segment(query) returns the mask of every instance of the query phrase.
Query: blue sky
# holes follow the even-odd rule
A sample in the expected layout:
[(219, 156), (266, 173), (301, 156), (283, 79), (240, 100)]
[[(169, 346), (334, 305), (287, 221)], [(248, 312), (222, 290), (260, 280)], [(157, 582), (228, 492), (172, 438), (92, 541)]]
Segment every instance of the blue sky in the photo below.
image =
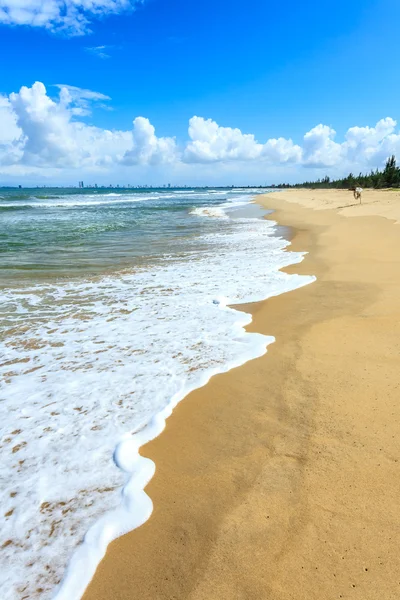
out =
[[(383, 118), (399, 119), (400, 80), (398, 75), (400, 3), (395, 0), (314, 1), (277, 3), (260, 0), (204, 0), (200, 3), (183, 0), (145, 0), (132, 11), (126, 10), (123, 0), (98, 0), (100, 19), (84, 12), (87, 21), (79, 31), (67, 29), (55, 18), (59, 0), (52, 0), (56, 10), (47, 18), (45, 14), (39, 26), (19, 24), (33, 22), (38, 0), (32, 0), (32, 16), (12, 12), (18, 0), (1, 0), (0, 7), (6, 6), (6, 16), (0, 16), (0, 50), (3, 61), (0, 78), (0, 92), (4, 98), (37, 81), (44, 83), (48, 96), (55, 100), (59, 91), (53, 84), (63, 84), (101, 93), (111, 100), (91, 102), (86, 115), (72, 114), (70, 119), (105, 130), (130, 131), (133, 146), (138, 143), (131, 125), (135, 117), (145, 117), (154, 126), (157, 138), (175, 138), (177, 146), (183, 148), (188, 142), (188, 122), (194, 115), (215, 121), (219, 126), (240, 129), (243, 134), (252, 134), (261, 145), (271, 138), (284, 138), (302, 147), (303, 136), (319, 124), (335, 129), (337, 136), (325, 135), (342, 143), (347, 130), (354, 127), (373, 127)], [(211, 155), (218, 160), (200, 159), (202, 176), (216, 178), (216, 166), (221, 174), (237, 172), (232, 162), (238, 158), (246, 182), (261, 177), (296, 180), (323, 169), (334, 173), (349, 167), (349, 155), (341, 161), (300, 160), (299, 155), (286, 161), (259, 160), (259, 155), (243, 159), (243, 152), (237, 151), (233, 158), (219, 150)], [(34, 151), (25, 152), (21, 145), (31, 126), (24, 124), (19, 142), (19, 163), (0, 170), (0, 179), (50, 177), (58, 181), (91, 171), (101, 178), (99, 158), (83, 169), (67, 160), (64, 169), (61, 160), (53, 164), (34, 158)], [(145, 160), (138, 150), (136, 157), (112, 159), (113, 167), (102, 165), (104, 176), (128, 172), (135, 177), (164, 177), (173, 163), (157, 155)], [(380, 163), (386, 148), (397, 149), (397, 140), (380, 139), (375, 162)], [(356, 159), (362, 168), (372, 165), (373, 153), (367, 151), (365, 159)], [(191, 178), (191, 172), (186, 163), (184, 171), (178, 169), (178, 178)], [(396, 135), (397, 128), (385, 128), (386, 137)], [(21, 130), (21, 115), (13, 105), (18, 125)], [(132, 151), (124, 146), (122, 153)], [(199, 177), (198, 167), (192, 170)]]

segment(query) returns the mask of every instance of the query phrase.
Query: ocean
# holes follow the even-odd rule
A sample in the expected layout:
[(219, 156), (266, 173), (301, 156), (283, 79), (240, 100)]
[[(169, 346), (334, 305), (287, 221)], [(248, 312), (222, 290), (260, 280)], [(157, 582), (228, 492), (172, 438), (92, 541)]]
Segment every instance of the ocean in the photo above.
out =
[(273, 338), (243, 330), (251, 320), (250, 315), (236, 310), (231, 305), (259, 301), (310, 283), (314, 278), (283, 273), (279, 268), (302, 261), (303, 253), (289, 252), (285, 232), (272, 221), (264, 219), (266, 211), (252, 202), (261, 189), (48, 189), (0, 190), (0, 404), (2, 460), (0, 466), (2, 505), (0, 537), (0, 579), (2, 600), (40, 599), (78, 600), (111, 540), (148, 520), (153, 506), (143, 489), (155, 470), (154, 463), (138, 454), (140, 446), (160, 433), (175, 405), (194, 389), (205, 384), (212, 375), (231, 369), (265, 353)]

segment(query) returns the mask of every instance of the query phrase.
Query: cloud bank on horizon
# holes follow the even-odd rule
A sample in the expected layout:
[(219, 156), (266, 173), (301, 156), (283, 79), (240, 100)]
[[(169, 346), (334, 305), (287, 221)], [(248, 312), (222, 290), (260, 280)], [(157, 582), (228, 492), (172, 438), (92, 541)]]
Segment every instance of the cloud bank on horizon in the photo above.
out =
[[(57, 98), (50, 97), (43, 83), (37, 82), (30, 87), (22, 86), (19, 92), (0, 97), (0, 176), (19, 176), (40, 175), (58, 177), (64, 172), (112, 175), (115, 170), (128, 174), (138, 167), (154, 168), (164, 165), (171, 172), (180, 170), (188, 175), (203, 168), (206, 175), (206, 165), (220, 165), (221, 170), (228, 165), (242, 166), (252, 165), (252, 176), (265, 179), (265, 169), (279, 166), (320, 169), (327, 171), (334, 169), (355, 171), (355, 167), (366, 169), (381, 166), (390, 154), (400, 154), (400, 132), (396, 132), (397, 121), (389, 117), (383, 118), (373, 127), (352, 127), (348, 129), (342, 142), (335, 141), (336, 131), (327, 125), (319, 124), (305, 134), (300, 145), (286, 138), (270, 139), (261, 144), (253, 134), (242, 133), (241, 129), (221, 126), (211, 119), (195, 116), (189, 120), (188, 141), (181, 147), (174, 137), (158, 137), (154, 127), (146, 117), (139, 116), (134, 119), (132, 128), (126, 131), (103, 129), (87, 123), (82, 119), (90, 114), (92, 103), (106, 103), (111, 99), (104, 94), (68, 85), (58, 84), (59, 92)], [(279, 172), (279, 178), (285, 179), (285, 172)]]

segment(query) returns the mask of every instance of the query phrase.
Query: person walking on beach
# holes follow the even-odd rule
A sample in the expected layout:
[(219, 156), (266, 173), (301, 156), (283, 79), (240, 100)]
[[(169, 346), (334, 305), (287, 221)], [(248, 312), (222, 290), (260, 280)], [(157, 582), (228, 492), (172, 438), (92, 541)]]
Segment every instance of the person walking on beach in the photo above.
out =
[(355, 186), (353, 193), (354, 197), (356, 200), (359, 199), (361, 205), (361, 199), (362, 191), (363, 191), (361, 187), (357, 186), (356, 188)]

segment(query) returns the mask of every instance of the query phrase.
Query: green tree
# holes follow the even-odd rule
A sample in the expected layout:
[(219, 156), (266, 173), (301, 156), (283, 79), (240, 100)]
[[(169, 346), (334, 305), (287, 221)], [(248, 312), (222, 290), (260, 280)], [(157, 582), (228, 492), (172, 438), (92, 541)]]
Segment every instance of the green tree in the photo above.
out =
[(395, 156), (394, 155), (387, 159), (385, 167), (381, 172), (377, 169), (365, 175), (361, 173), (356, 177), (351, 173), (342, 179), (332, 180), (327, 176), (316, 181), (308, 181), (292, 185), (288, 184), (281, 184), (276, 187), (317, 188), (329, 188), (344, 189), (353, 188), (359, 185), (365, 188), (372, 187), (376, 188), (391, 187), (400, 187), (400, 169), (397, 165)]
[(383, 174), (384, 183), (386, 187), (395, 187), (399, 185), (400, 176), (399, 169), (396, 164), (396, 159), (394, 155), (388, 158)]

